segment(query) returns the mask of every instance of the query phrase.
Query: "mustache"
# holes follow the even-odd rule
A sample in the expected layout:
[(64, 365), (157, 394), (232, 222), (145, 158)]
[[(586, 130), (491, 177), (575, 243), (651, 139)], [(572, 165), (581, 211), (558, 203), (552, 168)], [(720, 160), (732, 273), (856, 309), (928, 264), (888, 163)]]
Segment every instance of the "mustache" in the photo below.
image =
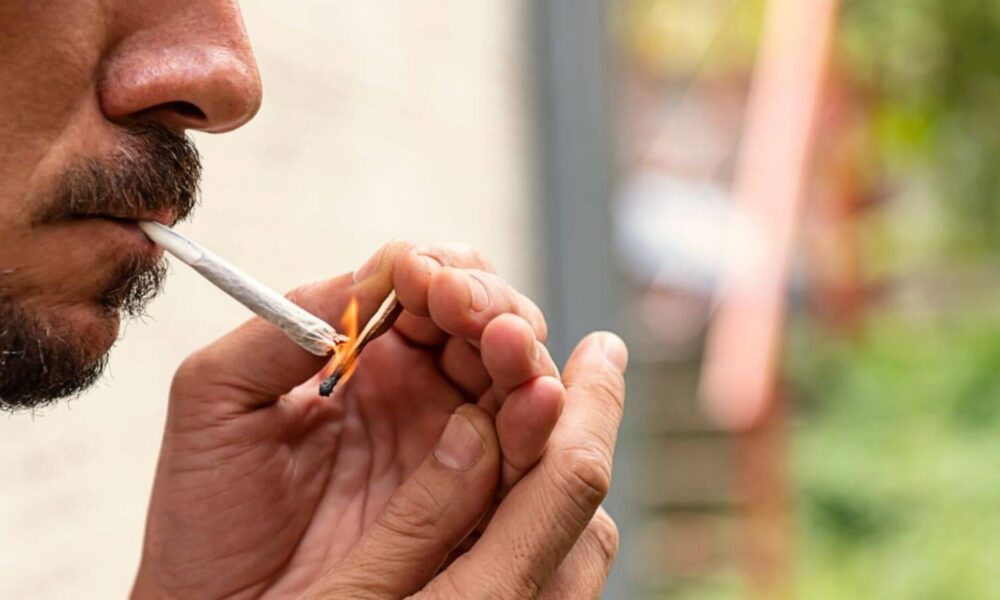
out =
[(137, 219), (150, 218), (154, 215), (167, 215), (171, 225), (187, 218), (198, 204), (200, 193), (199, 187), (202, 170), (201, 158), (193, 142), (187, 136), (156, 123), (144, 123), (127, 127), (122, 143), (108, 156), (83, 159), (68, 168), (60, 179), (51, 200), (40, 213), (36, 221), (45, 223), (73, 217), (102, 216)]

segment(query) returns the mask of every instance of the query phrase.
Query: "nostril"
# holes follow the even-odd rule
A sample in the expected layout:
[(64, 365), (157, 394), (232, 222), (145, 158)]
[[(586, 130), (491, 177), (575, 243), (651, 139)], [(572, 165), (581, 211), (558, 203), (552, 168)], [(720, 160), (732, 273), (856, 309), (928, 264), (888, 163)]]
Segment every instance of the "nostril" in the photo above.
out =
[(171, 101), (154, 106), (144, 110), (136, 116), (140, 118), (145, 115), (156, 114), (172, 113), (186, 120), (202, 122), (207, 120), (207, 115), (197, 106), (191, 103), (184, 101)]
[(206, 114), (198, 107), (192, 103), (181, 101), (175, 101), (160, 105), (161, 110), (168, 110), (179, 114), (184, 117), (199, 120), (206, 120), (207, 118)]

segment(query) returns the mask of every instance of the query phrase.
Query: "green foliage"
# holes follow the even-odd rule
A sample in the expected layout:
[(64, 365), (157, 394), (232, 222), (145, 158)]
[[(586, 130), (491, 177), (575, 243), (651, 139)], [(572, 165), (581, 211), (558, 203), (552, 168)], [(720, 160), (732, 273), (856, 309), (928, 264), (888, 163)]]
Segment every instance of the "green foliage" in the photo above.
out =
[(995, 463), (1000, 453), (1000, 319), (982, 316), (922, 323), (885, 315), (875, 319), (861, 340), (834, 342), (800, 324), (789, 354), (793, 378), (802, 407), (792, 452), (799, 513), (798, 596), (806, 598), (1000, 598), (996, 541), (1000, 536), (1000, 472)]
[[(949, 293), (924, 306), (927, 313), (919, 316), (890, 305), (870, 316), (863, 334), (853, 339), (836, 338), (807, 322), (795, 322), (787, 362), (800, 411), (792, 454), (799, 517), (798, 596), (811, 599), (872, 598), (1000, 598), (996, 543), (1000, 534), (1000, 418), (1000, 318), (990, 300)], [(991, 264), (1000, 252), (1000, 46), (1000, 3), (996, 0), (847, 0), (839, 38), (842, 66), (862, 87), (873, 111), (868, 128), (878, 168), (892, 184), (890, 204), (865, 219), (863, 249), (869, 278), (899, 280), (958, 268), (989, 278), (991, 271), (974, 266)]]
[(892, 175), (893, 184), (930, 183), (942, 222), (942, 240), (950, 250), (1000, 252), (1000, 48), (1000, 3), (996, 0), (846, 0), (839, 39), (843, 66), (871, 97), (874, 110), (871, 131), (878, 158)]
[[(796, 552), (797, 597), (813, 599), (875, 598), (924, 599), (1000, 598), (1000, 469), (993, 463), (1000, 462), (1000, 321), (992, 298), (959, 297), (960, 289), (917, 301), (927, 314), (918, 317), (890, 307), (870, 316), (864, 335), (848, 341), (805, 321), (794, 323), (786, 358), (798, 415), (791, 456), (799, 525)], [(940, 276), (961, 267), (963, 276), (995, 277), (987, 267), (1000, 259), (1000, 0), (843, 0), (835, 64), (862, 97), (869, 114), (861, 135), (867, 142), (865, 171), (886, 191), (887, 204), (861, 218), (860, 233), (866, 281), (958, 281)], [(666, 79), (687, 80), (751, 69), (763, 3), (758, 0), (631, 0), (620, 14), (618, 31), (633, 61)], [(678, 583), (654, 598), (736, 598), (743, 592), (738, 576), (726, 572), (715, 577)], [(910, 295), (933, 295), (913, 285)]]

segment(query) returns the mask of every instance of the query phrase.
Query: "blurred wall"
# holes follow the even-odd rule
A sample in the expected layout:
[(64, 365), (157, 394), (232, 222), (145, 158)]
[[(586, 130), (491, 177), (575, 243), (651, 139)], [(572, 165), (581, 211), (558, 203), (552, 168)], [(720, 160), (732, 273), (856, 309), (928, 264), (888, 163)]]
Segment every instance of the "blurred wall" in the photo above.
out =
[[(531, 294), (537, 289), (535, 208), (530, 201), (531, 164), (525, 80), (524, 2), (444, 0), (429, 6), (399, 1), (373, 3), (325, 0), (277, 2), (245, 1), (244, 12), (265, 83), (265, 103), (258, 117), (242, 130), (219, 137), (196, 135), (205, 162), (204, 201), (194, 222), (178, 228), (279, 289), (351, 270), (385, 241), (398, 237), (429, 241), (467, 241), (485, 251), (501, 273)], [(108, 598), (126, 595), (139, 559), (145, 510), (155, 467), (171, 373), (185, 355), (247, 319), (246, 311), (180, 265), (175, 267), (164, 296), (152, 305), (149, 319), (128, 325), (103, 383), (82, 398), (33, 415), (0, 416), (0, 598)]]

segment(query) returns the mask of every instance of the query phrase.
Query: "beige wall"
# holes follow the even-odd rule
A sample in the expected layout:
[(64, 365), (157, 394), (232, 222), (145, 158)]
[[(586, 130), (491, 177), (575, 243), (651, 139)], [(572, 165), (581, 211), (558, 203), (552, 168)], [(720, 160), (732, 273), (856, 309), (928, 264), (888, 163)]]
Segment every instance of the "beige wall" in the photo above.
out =
[[(368, 2), (320, 0), (243, 2), (265, 84), (265, 104), (257, 119), (241, 131), (220, 137), (196, 136), (205, 158), (204, 204), (194, 222), (180, 229), (279, 289), (351, 269), (383, 242), (394, 237), (471, 242), (487, 252), (502, 273), (530, 292), (537, 275), (534, 262), (528, 127), (524, 89), (522, 2), (441, 0), (432, 4), (397, 1)], [(126, 595), (138, 559), (146, 502), (153, 474), (171, 372), (184, 355), (247, 318), (243, 309), (178, 264), (162, 298), (153, 304), (148, 321), (131, 323), (114, 353), (108, 378), (83, 398), (36, 415), (0, 416), (0, 598), (112, 598)]]

